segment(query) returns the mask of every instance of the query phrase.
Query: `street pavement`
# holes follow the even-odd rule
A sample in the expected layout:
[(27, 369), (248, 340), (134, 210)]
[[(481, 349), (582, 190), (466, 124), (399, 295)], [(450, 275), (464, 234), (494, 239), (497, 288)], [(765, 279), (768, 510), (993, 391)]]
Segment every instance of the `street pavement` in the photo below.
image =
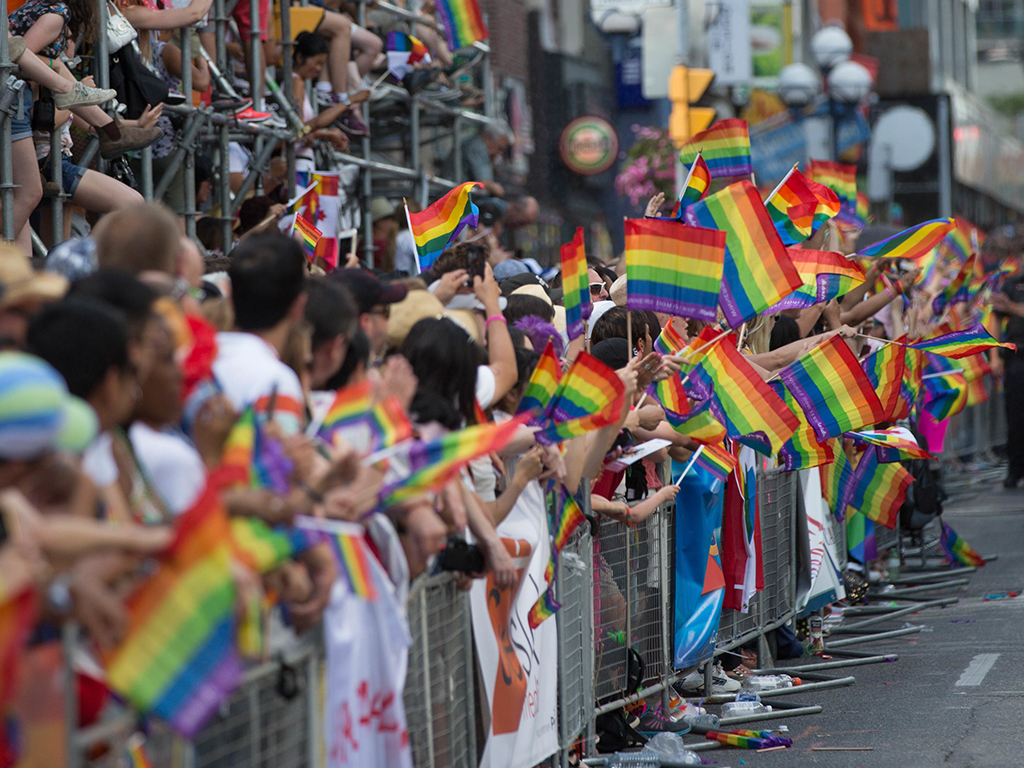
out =
[[(899, 654), (899, 661), (828, 671), (826, 675), (857, 677), (853, 686), (786, 697), (788, 701), (822, 705), (822, 714), (741, 726), (751, 728), (787, 725), (794, 744), (790, 750), (765, 753), (719, 750), (701, 753), (707, 763), (722, 766), (819, 766), (823, 768), (907, 768), (1024, 766), (1024, 598), (984, 600), (985, 596), (1010, 592), (1024, 593), (1024, 490), (1005, 491), (1000, 484), (1001, 474), (991, 470), (968, 487), (959, 482), (946, 506), (945, 521), (982, 554), (997, 554), (999, 558), (969, 576), (970, 585), (939, 592), (935, 596), (959, 595), (960, 603), (893, 620), (875, 629), (897, 629), (909, 621), (927, 628), (919, 634), (854, 646), (852, 650)], [(815, 747), (870, 747), (872, 751), (814, 751)]]

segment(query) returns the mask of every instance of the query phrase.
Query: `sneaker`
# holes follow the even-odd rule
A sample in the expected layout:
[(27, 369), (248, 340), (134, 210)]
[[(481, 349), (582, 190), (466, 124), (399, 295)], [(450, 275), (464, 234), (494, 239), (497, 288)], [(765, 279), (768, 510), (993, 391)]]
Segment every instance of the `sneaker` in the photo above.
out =
[(214, 92), (210, 104), (214, 110), (235, 112), (253, 106), (253, 101), (249, 98), (238, 98), (219, 92)]
[[(741, 684), (737, 681), (730, 678), (726, 675), (719, 665), (716, 665), (712, 675), (712, 695), (717, 695), (736, 692), (741, 689)], [(692, 672), (675, 684), (676, 690), (683, 694), (699, 692), (704, 689), (704, 675), (699, 669)]]
[(77, 81), (71, 91), (66, 94), (54, 94), (54, 104), (57, 109), (65, 110), (78, 107), (95, 106), (106, 103), (116, 97), (116, 91), (112, 89), (91, 88)]
[(1021, 478), (1019, 475), (1012, 473), (1008, 473), (1003, 483), (1004, 488), (1008, 489), (1012, 489), (1016, 488)]
[(268, 112), (258, 112), (250, 106), (235, 113), (235, 119), (241, 122), (252, 123), (262, 123), (267, 121), (273, 116)]
[(349, 109), (338, 119), (337, 123), (342, 130), (350, 136), (357, 137), (366, 137), (370, 135), (369, 129), (363, 122), (355, 109)]
[(642, 734), (665, 732), (684, 734), (690, 732), (690, 725), (682, 720), (676, 721), (665, 715), (659, 702), (655, 707), (648, 707), (639, 715), (639, 724), (634, 728)]
[(273, 129), (286, 130), (289, 128), (288, 123), (285, 118), (279, 115), (271, 114), (262, 124), (264, 127)]
[(113, 117), (121, 136), (115, 140), (110, 138), (103, 132), (99, 131), (99, 145), (102, 158), (108, 160), (113, 159), (130, 151), (139, 150), (151, 145), (164, 136), (162, 129), (156, 126), (145, 129), (127, 125), (117, 117)]
[(185, 104), (187, 100), (185, 94), (179, 91), (169, 90), (166, 98), (164, 99), (164, 103), (170, 106), (176, 106)]
[(333, 93), (319, 89), (314, 89), (314, 98), (317, 105), (322, 109), (330, 107), (337, 103)]

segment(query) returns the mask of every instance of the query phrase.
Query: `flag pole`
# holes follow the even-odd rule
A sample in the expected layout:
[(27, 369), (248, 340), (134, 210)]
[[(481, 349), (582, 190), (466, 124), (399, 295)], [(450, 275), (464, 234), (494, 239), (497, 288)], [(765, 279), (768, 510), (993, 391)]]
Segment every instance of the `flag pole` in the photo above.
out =
[(784, 177), (770, 194), (765, 198), (764, 203), (767, 204), (778, 192), (781, 188), (796, 170), (799, 164), (800, 163), (795, 163), (788, 173)]
[(632, 337), (631, 314), (631, 310), (626, 306), (627, 316), (627, 353), (629, 358), (633, 358), (632, 349)]
[(704, 445), (700, 445), (696, 451), (695, 451), (679, 476), (672, 484), (677, 486), (687, 474), (694, 464), (697, 459), (702, 453), (705, 447)]
[(420, 260), (418, 247), (415, 240), (415, 234), (413, 230), (409, 211), (406, 198), (403, 197), (403, 205), (405, 212), (405, 214), (410, 233), (413, 237), (414, 243), (414, 260), (417, 276), (421, 274)]
[(690, 167), (683, 183), (677, 199), (678, 201), (682, 201), (697, 164), (701, 157), (703, 148), (701, 147), (695, 157), (693, 162)]

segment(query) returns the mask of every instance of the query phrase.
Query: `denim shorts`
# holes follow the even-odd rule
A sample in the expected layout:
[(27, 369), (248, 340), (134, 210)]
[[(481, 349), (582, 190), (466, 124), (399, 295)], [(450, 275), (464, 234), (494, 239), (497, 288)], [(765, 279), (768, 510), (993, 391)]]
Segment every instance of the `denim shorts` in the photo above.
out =
[[(69, 158), (62, 155), (62, 188), (65, 195), (71, 197), (74, 195), (86, 170), (85, 168), (75, 165)], [(46, 180), (49, 181), (51, 177), (49, 161), (49, 156), (41, 162), (40, 170)]]
[(22, 90), (22, 117), (18, 117), (10, 118), (12, 142), (32, 138), (31, 118), (32, 119), (31, 109), (33, 102), (33, 96), (31, 88), (27, 82)]

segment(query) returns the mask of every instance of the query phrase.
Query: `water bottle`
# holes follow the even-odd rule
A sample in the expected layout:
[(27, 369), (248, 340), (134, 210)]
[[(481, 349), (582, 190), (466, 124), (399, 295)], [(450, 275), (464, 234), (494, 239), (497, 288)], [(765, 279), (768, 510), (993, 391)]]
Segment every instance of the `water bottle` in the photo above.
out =
[(621, 753), (617, 752), (609, 757), (608, 766), (611, 768), (632, 768), (635, 766), (651, 766), (656, 768), (660, 768), (662, 764), (660, 756), (650, 753), (638, 752), (640, 753)]
[(793, 680), (789, 675), (781, 674), (776, 675), (756, 675), (748, 677), (743, 681), (742, 690), (758, 693), (764, 691), (769, 691), (792, 687), (794, 684)]
[(892, 547), (889, 552), (887, 580), (891, 583), (893, 583), (900, 577), (900, 557), (897, 547)]
[(728, 702), (722, 705), (721, 716), (723, 720), (735, 717), (754, 715), (767, 713), (772, 711), (771, 707), (765, 705), (759, 701), (736, 701), (732, 702)]
[(708, 713), (701, 713), (699, 714), (687, 714), (682, 716), (681, 721), (690, 726), (694, 731), (714, 730), (720, 728), (720, 719), (717, 715)]

